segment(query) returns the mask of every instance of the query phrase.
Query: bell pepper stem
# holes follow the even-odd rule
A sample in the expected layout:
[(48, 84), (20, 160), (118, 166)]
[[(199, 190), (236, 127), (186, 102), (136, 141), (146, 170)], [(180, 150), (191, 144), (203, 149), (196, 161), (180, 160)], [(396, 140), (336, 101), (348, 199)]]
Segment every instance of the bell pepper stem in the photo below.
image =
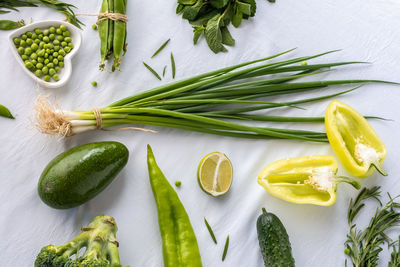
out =
[(388, 176), (388, 175), (384, 169), (382, 167), (379, 162), (375, 163), (371, 163), (371, 164), (380, 174), (384, 176)]
[(356, 180), (352, 178), (344, 176), (335, 176), (335, 180), (337, 184), (340, 183), (344, 182), (349, 184), (353, 186), (357, 190), (361, 188), (361, 183)]
[(267, 212), (265, 208), (263, 206), (262, 210), (263, 214), (267, 214)]

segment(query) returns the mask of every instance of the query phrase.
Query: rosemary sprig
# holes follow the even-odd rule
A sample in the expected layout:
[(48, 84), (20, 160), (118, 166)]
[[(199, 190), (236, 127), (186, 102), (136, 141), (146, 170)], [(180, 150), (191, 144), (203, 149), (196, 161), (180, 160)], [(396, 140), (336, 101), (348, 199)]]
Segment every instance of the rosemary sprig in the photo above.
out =
[(388, 267), (396, 267), (400, 266), (400, 247), (399, 249), (400, 243), (400, 236), (399, 236), (397, 241), (396, 241), (389, 245), (393, 248), (392, 249), (391, 258), (388, 264)]
[(171, 53), (171, 57), (170, 55), (171, 59), (171, 63), (172, 73), (172, 78), (175, 79), (176, 69), (176, 67), (174, 57), (172, 51)]
[(217, 244), (217, 241), (213, 231), (211, 227), (205, 217), (204, 220), (204, 221), (207, 228), (215, 244)]
[(154, 69), (144, 62), (143, 61), (144, 66), (159, 80), (161, 80), (161, 77), (159, 75)]
[[(374, 267), (378, 265), (379, 255), (383, 249), (382, 244), (386, 242), (391, 242), (391, 239), (386, 235), (386, 231), (396, 226), (400, 225), (400, 203), (394, 201), (397, 198), (393, 198), (388, 194), (390, 200), (383, 206), (380, 200), (380, 187), (376, 186), (369, 189), (363, 188), (358, 195), (355, 200), (351, 199), (348, 210), (348, 223), (350, 228), (345, 245), (345, 253), (349, 256), (354, 267)], [(359, 230), (354, 222), (354, 219), (365, 206), (365, 201), (369, 199), (375, 199), (379, 204), (379, 206), (376, 210), (367, 227), (363, 230)], [(347, 266), (347, 259), (344, 265)]]
[(222, 257), (222, 261), (224, 261), (226, 257), (228, 251), (229, 243), (229, 235), (228, 235), (226, 240), (223, 253)]
[(151, 57), (152, 58), (154, 58), (157, 54), (161, 52), (170, 41), (170, 39), (169, 39), (161, 45)]

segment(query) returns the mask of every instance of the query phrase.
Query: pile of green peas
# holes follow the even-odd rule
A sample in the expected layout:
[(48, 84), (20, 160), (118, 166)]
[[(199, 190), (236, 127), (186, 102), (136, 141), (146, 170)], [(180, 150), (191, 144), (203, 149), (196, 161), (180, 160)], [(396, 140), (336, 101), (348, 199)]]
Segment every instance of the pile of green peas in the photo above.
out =
[(41, 29), (37, 28), (32, 32), (29, 31), (19, 37), (14, 38), (13, 40), (18, 52), (25, 64), (25, 67), (31, 71), (38, 77), (43, 79), (44, 81), (49, 82), (52, 80), (57, 81), (60, 79), (58, 74), (64, 65), (64, 57), (74, 48), (71, 37), (71, 34), (65, 25), (61, 24), (58, 28), (53, 26), (47, 29)]

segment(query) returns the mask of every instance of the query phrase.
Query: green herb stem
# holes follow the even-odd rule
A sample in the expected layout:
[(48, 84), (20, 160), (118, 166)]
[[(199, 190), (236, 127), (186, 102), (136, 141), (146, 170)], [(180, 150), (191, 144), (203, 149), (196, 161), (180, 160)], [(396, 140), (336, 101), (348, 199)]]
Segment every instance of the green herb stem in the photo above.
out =
[(207, 228), (209, 232), (211, 237), (213, 240), (216, 245), (217, 243), (217, 241), (213, 231), (211, 227), (205, 217), (204, 220), (204, 221)]
[(163, 50), (167, 45), (170, 41), (170, 39), (169, 39), (163, 43), (154, 53), (151, 57), (152, 58), (153, 58)]
[(154, 69), (144, 62), (143, 61), (143, 65), (158, 79), (161, 80), (161, 77), (159, 75)]

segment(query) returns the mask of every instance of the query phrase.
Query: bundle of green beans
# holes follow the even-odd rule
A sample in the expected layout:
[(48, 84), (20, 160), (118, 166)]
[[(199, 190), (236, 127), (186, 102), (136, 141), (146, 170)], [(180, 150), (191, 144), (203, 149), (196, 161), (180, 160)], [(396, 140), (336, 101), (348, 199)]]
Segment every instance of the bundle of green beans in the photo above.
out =
[[(343, 65), (354, 64), (363, 62), (337, 62), (321, 64), (300, 64), (303, 62), (332, 52), (269, 63), (264, 62), (292, 51), (291, 50), (268, 57), (220, 69), (168, 84), (123, 99), (103, 108), (86, 111), (65, 111), (55, 109), (46, 98), (40, 97), (37, 101), (35, 106), (37, 113), (37, 126), (42, 133), (61, 135), (65, 137), (91, 130), (99, 129), (126, 124), (143, 124), (175, 128), (218, 135), (244, 138), (267, 139), (275, 138), (282, 139), (293, 139), (318, 142), (327, 142), (326, 133), (304, 130), (253, 126), (243, 123), (252, 121), (297, 122), (321, 122), (324, 118), (316, 117), (282, 117), (248, 113), (254, 111), (282, 107), (296, 108), (298, 104), (334, 97), (351, 91), (355, 88), (328, 95), (281, 103), (253, 100), (273, 96), (304, 92), (327, 87), (331, 85), (338, 85), (373, 82), (388, 83), (384, 81), (374, 80), (337, 80), (298, 82), (290, 82), (296, 79), (321, 73), (324, 69)], [(283, 74), (277, 78), (276, 74)], [(240, 105), (238, 107), (228, 104)], [(266, 77), (271, 75), (275, 77)]]
[(55, 10), (66, 15), (68, 22), (74, 25), (79, 28), (81, 28), (81, 25), (85, 25), (81, 21), (77, 19), (74, 12), (71, 8), (76, 8), (75, 6), (58, 0), (0, 0), (0, 14), (8, 13), (13, 10), (18, 12), (18, 8), (23, 7), (38, 7), (38, 5), (42, 5)]
[[(100, 50), (101, 54), (101, 58), (100, 69), (104, 70), (105, 66), (105, 62), (112, 54), (113, 58), (112, 72), (116, 70), (114, 69), (120, 70), (121, 58), (126, 51), (126, 40), (127, 34), (126, 21), (116, 18), (115, 20), (109, 18), (105, 15), (100, 17), (98, 24), (98, 29), (101, 43)], [(126, 15), (126, 10), (127, 0), (103, 0), (102, 5), (100, 10), (100, 14), (119, 14)]]

